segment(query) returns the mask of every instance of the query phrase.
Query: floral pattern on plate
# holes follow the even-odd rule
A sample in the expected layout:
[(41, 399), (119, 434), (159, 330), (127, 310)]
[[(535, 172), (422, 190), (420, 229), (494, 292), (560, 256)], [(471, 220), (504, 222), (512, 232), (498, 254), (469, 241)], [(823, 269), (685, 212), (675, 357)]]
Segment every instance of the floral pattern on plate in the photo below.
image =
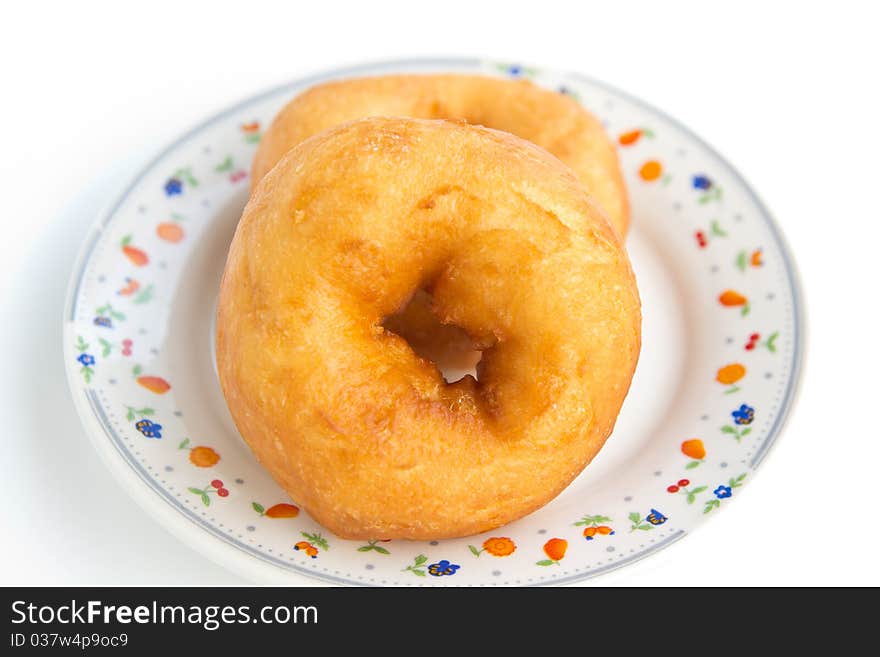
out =
[[(183, 517), (202, 531), (188, 539), (245, 575), (264, 581), (284, 581), (289, 572), (341, 583), (387, 585), (506, 585), (558, 583), (578, 580), (622, 567), (680, 539), (736, 496), (778, 436), (798, 379), (801, 350), (799, 294), (790, 257), (774, 223), (742, 178), (702, 141), (673, 120), (636, 99), (582, 76), (542, 70), (516, 63), (442, 60), (377, 64), (294, 83), (234, 106), (187, 133), (148, 164), (89, 235), (71, 282), (65, 331), (65, 363), (74, 400), (95, 445), (127, 479), (132, 493), (163, 501), (154, 512), (170, 527)], [(645, 325), (641, 363), (614, 435), (594, 463), (552, 503), (525, 518), (482, 535), (441, 541), (344, 540), (328, 533), (278, 487), (241, 442), (225, 408), (213, 368), (213, 311), (225, 251), (247, 196), (248, 167), (265, 125), (289, 98), (311, 85), (332, 78), (405, 71), (475, 72), (528, 79), (581, 101), (601, 119), (618, 146), (633, 208), (633, 230), (627, 241), (643, 296)]]

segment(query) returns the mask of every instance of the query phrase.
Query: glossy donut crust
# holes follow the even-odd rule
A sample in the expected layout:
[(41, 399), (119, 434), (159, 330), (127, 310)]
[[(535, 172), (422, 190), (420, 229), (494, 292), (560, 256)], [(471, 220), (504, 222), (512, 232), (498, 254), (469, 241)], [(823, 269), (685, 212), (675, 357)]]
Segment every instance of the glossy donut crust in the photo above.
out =
[[(329, 530), (345, 538), (435, 539), (480, 533), (524, 516), (550, 501), (590, 462), (609, 436), (631, 381), (640, 346), (640, 302), (630, 264), (619, 238), (569, 169), (537, 146), (509, 134), (451, 121), (372, 118), (338, 126), (297, 145), (256, 187), (237, 228), (222, 281), (218, 316), (217, 359), (222, 388), (236, 424), (257, 457), (294, 500)], [(422, 288), (432, 291), (434, 310), (443, 322), (459, 325), (485, 348), (477, 381), (470, 377), (448, 385), (432, 362), (419, 358), (402, 338), (382, 328), (382, 321)]]
[(395, 75), (360, 78), (327, 83), (313, 87), (293, 99), (281, 110), (261, 140), (252, 168), (252, 185), (256, 184), (290, 148), (309, 137), (341, 123), (371, 116), (390, 116), (432, 119), (461, 119), (470, 123), (508, 132), (541, 146), (570, 166), (597, 201), (621, 236), (625, 236), (629, 225), (628, 201), (615, 147), (596, 118), (569, 96), (541, 88), (526, 80), (514, 80), (475, 75), (449, 74)]

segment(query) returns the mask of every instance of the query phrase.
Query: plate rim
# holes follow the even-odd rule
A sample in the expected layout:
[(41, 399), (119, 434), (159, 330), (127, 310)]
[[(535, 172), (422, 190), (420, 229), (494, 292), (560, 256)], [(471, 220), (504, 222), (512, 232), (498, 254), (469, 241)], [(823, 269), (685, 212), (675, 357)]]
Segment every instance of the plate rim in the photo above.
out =
[[(283, 568), (260, 556), (237, 546), (223, 535), (181, 513), (161, 495), (156, 495), (156, 487), (129, 462), (102, 424), (69, 363), (74, 354), (68, 334), (74, 319), (76, 301), (90, 256), (101, 235), (125, 200), (154, 166), (192, 136), (248, 106), (287, 90), (333, 78), (368, 73), (380, 74), (383, 69), (397, 71), (447, 67), (458, 70), (476, 69), (488, 62), (501, 62), (489, 57), (411, 57), (373, 61), (355, 65), (327, 68), (274, 86), (230, 104), (180, 133), (143, 162), (124, 184), (120, 185), (98, 213), (79, 249), (67, 287), (62, 318), (63, 353), (66, 379), (79, 418), (91, 443), (116, 480), (141, 508), (161, 526), (189, 547), (230, 571), (254, 582), (277, 585), (293, 576), (301, 586), (318, 586), (330, 584), (358, 586), (382, 586), (300, 569), (295, 566)], [(761, 218), (778, 246), (792, 298), (793, 324), (793, 344), (790, 373), (778, 413), (761, 447), (748, 465), (756, 470), (774, 449), (790, 419), (801, 393), (808, 336), (804, 293), (798, 267), (783, 230), (758, 193), (739, 170), (712, 145), (676, 118), (637, 96), (595, 77), (562, 68), (546, 67), (555, 73), (604, 89), (665, 120), (719, 161), (741, 186), (759, 211)], [(701, 526), (710, 518), (672, 535), (651, 549), (646, 549), (628, 560), (563, 578), (534, 582), (527, 586), (556, 586), (589, 580), (652, 556)]]

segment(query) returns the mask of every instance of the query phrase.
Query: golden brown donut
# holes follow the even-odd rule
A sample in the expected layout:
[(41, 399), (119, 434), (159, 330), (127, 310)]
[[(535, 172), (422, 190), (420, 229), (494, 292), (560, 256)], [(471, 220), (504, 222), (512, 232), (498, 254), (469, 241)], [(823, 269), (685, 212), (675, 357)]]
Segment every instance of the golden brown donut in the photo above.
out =
[(256, 184), (289, 149), (310, 136), (344, 122), (370, 116), (394, 116), (433, 119), (462, 119), (470, 123), (508, 132), (541, 146), (570, 166), (607, 214), (612, 223), (622, 236), (626, 234), (629, 222), (628, 201), (615, 147), (596, 118), (570, 97), (541, 88), (526, 80), (513, 80), (475, 75), (451, 74), (414, 75), (410, 74), (360, 78), (326, 83), (310, 88), (289, 102), (278, 114), (262, 139), (252, 166), (252, 186)]
[[(374, 117), (337, 126), (294, 147), (255, 188), (233, 239), (222, 281), (218, 314), (217, 363), (224, 395), (239, 430), (260, 461), (289, 494), (317, 520), (340, 537), (431, 539), (466, 535), (492, 529), (531, 512), (551, 500), (590, 462), (610, 434), (631, 380), (640, 346), (640, 303), (629, 261), (619, 238), (568, 167), (535, 145), (506, 133), (456, 122)], [(416, 356), (405, 340), (382, 327), (383, 320), (424, 287), (432, 292), (434, 309), (443, 322), (461, 327), (485, 349), (477, 377), (447, 385), (432, 362)]]

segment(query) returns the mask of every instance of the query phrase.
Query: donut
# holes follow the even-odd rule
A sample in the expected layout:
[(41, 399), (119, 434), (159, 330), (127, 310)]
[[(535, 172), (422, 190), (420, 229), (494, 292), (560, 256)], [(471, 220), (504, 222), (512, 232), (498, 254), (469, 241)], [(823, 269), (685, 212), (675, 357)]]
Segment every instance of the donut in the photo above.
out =
[(330, 82), (313, 87), (294, 98), (280, 111), (262, 138), (252, 166), (252, 185), (256, 184), (281, 158), (289, 149), (310, 136), (344, 122), (370, 116), (395, 116), (432, 119), (453, 118), (511, 133), (541, 146), (570, 166), (606, 213), (611, 222), (621, 235), (626, 235), (629, 222), (628, 201), (615, 147), (599, 121), (570, 96), (541, 88), (526, 80), (514, 80), (475, 75), (451, 74), (416, 75), (411, 74), (359, 78)]
[[(216, 343), (219, 378), (232, 418), (257, 458), (298, 505), (329, 530), (343, 538), (441, 539), (488, 531), (530, 513), (554, 498), (595, 456), (611, 432), (632, 378), (640, 347), (640, 302), (630, 263), (619, 236), (568, 167), (542, 149), (508, 133), (452, 121), (376, 117), (339, 125), (298, 144), (256, 185), (236, 230), (221, 282)], [(432, 294), (432, 309), (443, 323), (462, 328), (483, 351), (476, 375), (447, 384), (434, 363), (417, 355), (403, 338), (383, 327), (383, 321), (423, 288)]]

